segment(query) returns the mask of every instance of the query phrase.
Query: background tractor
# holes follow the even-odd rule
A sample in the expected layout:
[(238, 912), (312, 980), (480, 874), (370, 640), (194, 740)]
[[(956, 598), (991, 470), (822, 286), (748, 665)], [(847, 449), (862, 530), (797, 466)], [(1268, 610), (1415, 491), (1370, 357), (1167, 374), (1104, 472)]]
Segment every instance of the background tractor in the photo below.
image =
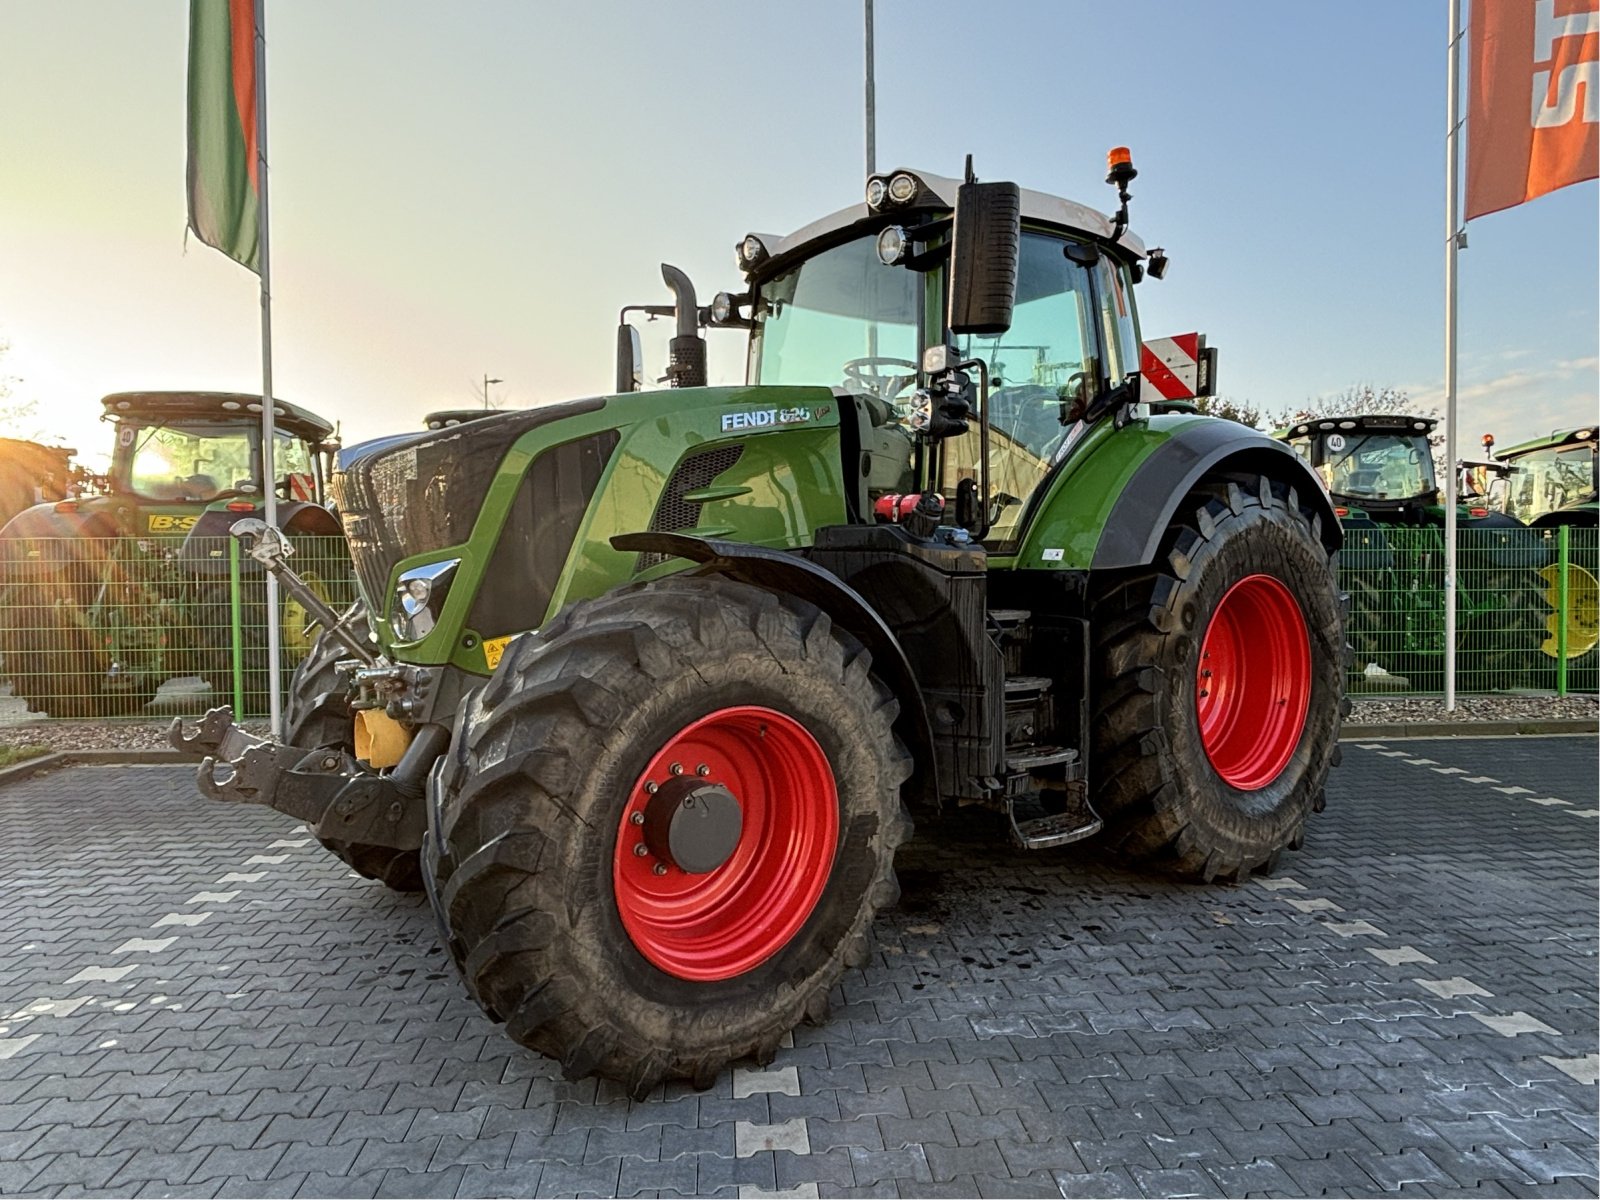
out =
[[(1541, 652), (1552, 662), (1564, 654), (1567, 660), (1567, 680), (1570, 690), (1596, 692), (1600, 661), (1600, 540), (1597, 536), (1597, 515), (1600, 511), (1600, 461), (1597, 456), (1600, 428), (1592, 426), (1555, 433), (1503, 450), (1494, 458), (1494, 438), (1486, 434), (1483, 444), (1490, 461), (1462, 464), (1465, 489), (1477, 494), (1477, 502), (1513, 516), (1542, 533), (1546, 547), (1557, 549), (1540, 569), (1545, 604), (1549, 610)], [(1558, 530), (1567, 528), (1568, 559), (1565, 602), (1562, 597)], [(1566, 612), (1565, 630), (1559, 629), (1559, 613)]]
[[(351, 448), (335, 486), (366, 604), (331, 626), (297, 678), (288, 743), (250, 738), (219, 708), (173, 743), (203, 756), (198, 787), (214, 799), (270, 804), (300, 818), (358, 870), (427, 891), (446, 943), (473, 996), (518, 1042), (560, 1059), (569, 1076), (602, 1073), (643, 1094), (665, 1077), (706, 1085), (741, 1055), (766, 1063), (797, 1021), (822, 1019), (841, 972), (865, 962), (874, 916), (898, 897), (893, 861), (912, 820), (978, 821), (1028, 851), (1093, 837), (1125, 860), (1196, 881), (1240, 881), (1300, 844), (1338, 750), (1345, 644), (1332, 564), (1341, 530), (1316, 478), (1286, 446), (1237, 423), (1140, 406), (1134, 284), (1166, 263), (1126, 229), (1131, 163), (1123, 150), (1111, 162), (1121, 206), (1114, 216), (1035, 191), (901, 170), (868, 179), (865, 200), (784, 237), (750, 234), (737, 243), (743, 284), (703, 309), (683, 272), (663, 266), (675, 320), (665, 392), (634, 392), (642, 372), (634, 330), (619, 330), (618, 391)], [(704, 327), (748, 338), (747, 384), (706, 387)], [(281, 536), (254, 523), (235, 531), (294, 590)]]
[[(242, 610), (235, 663), (229, 525), (261, 510), (260, 397), (206, 392), (130, 392), (104, 397), (104, 417), (116, 430), (110, 468), (94, 494), (71, 496), (25, 509), (0, 528), (0, 643), (6, 677), (31, 709), (60, 717), (114, 715), (142, 708), (164, 680), (181, 675), (204, 675), (221, 692), (236, 668), (244, 672), (246, 691), (266, 690), (264, 570), (246, 557), (241, 572)], [(323, 597), (348, 604), (354, 583), (342, 564), (342, 530), (324, 504), (324, 474), (333, 449), (333, 425), (302, 408), (278, 402), (275, 465), (280, 526), (319, 540), (318, 563), (308, 575)], [(282, 617), (285, 657), (297, 657), (308, 648), (306, 613), (298, 604), (285, 603)]]
[[(1349, 595), (1349, 635), (1355, 651), (1355, 679), (1368, 688), (1435, 690), (1442, 689), (1445, 647), (1443, 506), (1429, 438), (1437, 422), (1434, 418), (1400, 414), (1318, 418), (1302, 422), (1278, 433), (1321, 478), (1345, 531), (1340, 577)], [(1462, 687), (1472, 691), (1543, 683), (1540, 644), (1545, 636), (1543, 586), (1538, 572), (1548, 559), (1540, 541), (1516, 518), (1479, 503), (1458, 505), (1458, 623)]]

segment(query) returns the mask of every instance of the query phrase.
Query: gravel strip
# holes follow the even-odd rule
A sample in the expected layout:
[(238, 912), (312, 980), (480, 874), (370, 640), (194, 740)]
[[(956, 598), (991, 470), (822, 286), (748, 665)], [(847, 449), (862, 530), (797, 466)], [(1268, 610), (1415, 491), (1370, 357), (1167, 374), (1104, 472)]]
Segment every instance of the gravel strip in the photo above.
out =
[(1447, 712), (1441, 697), (1352, 697), (1352, 713), (1346, 719), (1347, 725), (1370, 725), (1413, 722), (1466, 723), (1485, 721), (1596, 719), (1600, 714), (1600, 697), (1593, 695), (1558, 697), (1546, 694), (1510, 694), (1489, 696), (1458, 696), (1455, 712)]
[[(170, 719), (158, 722), (136, 721), (39, 721), (0, 730), (0, 741), (13, 745), (45, 746), (54, 751), (101, 749), (168, 749), (167, 732)], [(248, 732), (264, 736), (268, 722), (252, 720), (241, 723)]]
[[(1458, 696), (1456, 712), (1446, 713), (1442, 699), (1435, 697), (1354, 698), (1348, 725), (1425, 722), (1469, 723), (1483, 721), (1594, 719), (1600, 716), (1600, 697), (1588, 695), (1559, 698), (1547, 695)], [(167, 749), (167, 722), (125, 720), (100, 722), (39, 721), (0, 730), (0, 741), (15, 745), (43, 745), (54, 751), (93, 749)], [(246, 731), (264, 736), (267, 724), (263, 719), (243, 722)]]

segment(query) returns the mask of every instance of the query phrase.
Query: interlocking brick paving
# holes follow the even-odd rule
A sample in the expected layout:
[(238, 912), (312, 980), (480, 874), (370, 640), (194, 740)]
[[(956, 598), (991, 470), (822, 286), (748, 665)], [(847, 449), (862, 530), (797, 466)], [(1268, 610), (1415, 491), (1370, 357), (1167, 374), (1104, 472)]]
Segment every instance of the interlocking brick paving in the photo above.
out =
[(787, 1195), (1595, 1195), (1597, 822), (1592, 738), (1350, 743), (1304, 850), (1285, 855), (1275, 876), (1236, 888), (1181, 886), (1116, 869), (1088, 846), (1027, 855), (1008, 849), (993, 822), (923, 828), (901, 857), (904, 902), (880, 922), (876, 957), (840, 983), (829, 1024), (800, 1028), (768, 1069), (746, 1062), (703, 1093), (675, 1084), (638, 1103), (607, 1082), (564, 1082), (553, 1064), (518, 1048), (475, 1009), (440, 949), (424, 902), (353, 876), (285, 816), (199, 800), (186, 767), (75, 768), (0, 789), (0, 1195), (356, 1196)]

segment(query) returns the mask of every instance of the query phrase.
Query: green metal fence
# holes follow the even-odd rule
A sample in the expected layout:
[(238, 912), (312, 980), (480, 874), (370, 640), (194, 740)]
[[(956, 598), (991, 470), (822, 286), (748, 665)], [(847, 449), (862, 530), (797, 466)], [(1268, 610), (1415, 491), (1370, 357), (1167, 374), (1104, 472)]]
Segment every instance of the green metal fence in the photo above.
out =
[[(14, 539), (0, 542), (0, 677), (11, 697), (0, 704), (0, 720), (19, 721), (29, 712), (56, 718), (150, 717), (230, 702), (241, 715), (265, 715), (269, 685), (265, 574), (232, 537), (211, 538), (68, 538)], [(292, 564), (336, 610), (355, 599), (352, 567), (342, 538), (295, 536)], [(281, 676), (285, 683), (314, 636), (302, 607), (280, 593)]]
[[(1534, 690), (1563, 694), (1596, 691), (1598, 599), (1597, 531), (1591, 528), (1505, 529), (1470, 527), (1459, 530), (1457, 585), (1457, 690), (1466, 694)], [(1350, 597), (1349, 636), (1355, 652), (1350, 685), (1352, 692), (1437, 693), (1444, 689), (1444, 535), (1441, 529), (1352, 526), (1346, 528), (1346, 547), (1340, 558), (1340, 584)]]
[[(0, 723), (19, 722), (30, 713), (56, 718), (147, 718), (230, 702), (242, 716), (266, 714), (268, 684), (265, 576), (230, 537), (179, 540), (154, 538), (17, 539), (0, 542), (0, 682)], [(1595, 529), (1566, 528), (1550, 530), (1460, 530), (1457, 689), (1465, 694), (1534, 689), (1559, 693), (1596, 692), (1600, 645), (1600, 546)], [(1444, 670), (1443, 539), (1440, 529), (1349, 528), (1340, 563), (1340, 583), (1350, 596), (1350, 639), (1356, 650), (1349, 683), (1352, 692), (1426, 694), (1442, 691)], [(337, 610), (355, 600), (353, 571), (342, 539), (296, 536), (292, 563)], [(304, 611), (285, 596), (280, 630), (283, 685), (311, 642)]]

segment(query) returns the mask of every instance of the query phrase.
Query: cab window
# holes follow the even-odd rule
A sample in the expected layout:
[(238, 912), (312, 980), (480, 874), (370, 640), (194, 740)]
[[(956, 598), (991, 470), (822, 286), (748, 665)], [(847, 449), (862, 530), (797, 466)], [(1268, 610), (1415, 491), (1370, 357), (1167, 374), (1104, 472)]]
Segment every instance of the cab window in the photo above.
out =
[(153, 426), (121, 425), (119, 436), (120, 446), (126, 449), (128, 490), (147, 499), (178, 501), (209, 501), (221, 494), (254, 484), (254, 440), (237, 426), (194, 422)]

